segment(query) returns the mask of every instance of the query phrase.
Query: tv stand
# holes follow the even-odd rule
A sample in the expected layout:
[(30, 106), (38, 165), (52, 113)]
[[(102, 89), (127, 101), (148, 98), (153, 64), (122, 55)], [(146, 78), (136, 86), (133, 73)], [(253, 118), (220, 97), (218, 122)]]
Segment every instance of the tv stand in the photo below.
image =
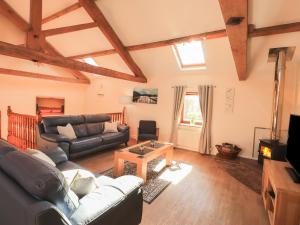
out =
[(288, 173), (292, 179), (295, 183), (300, 184), (300, 178), (293, 168), (287, 167), (285, 168)]
[(283, 162), (265, 159), (264, 162), (262, 182), (262, 194), (264, 205), (269, 217), (270, 225), (299, 225), (300, 221), (300, 184), (295, 183), (289, 174), (286, 168), (290, 166), (287, 162)]

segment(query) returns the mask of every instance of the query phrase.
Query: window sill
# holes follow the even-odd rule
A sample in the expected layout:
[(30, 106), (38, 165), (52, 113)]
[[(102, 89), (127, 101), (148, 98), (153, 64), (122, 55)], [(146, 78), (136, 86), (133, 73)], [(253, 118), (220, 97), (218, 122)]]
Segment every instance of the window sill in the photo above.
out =
[(179, 126), (185, 127), (198, 128), (202, 128), (202, 125), (193, 125), (184, 123), (180, 123)]

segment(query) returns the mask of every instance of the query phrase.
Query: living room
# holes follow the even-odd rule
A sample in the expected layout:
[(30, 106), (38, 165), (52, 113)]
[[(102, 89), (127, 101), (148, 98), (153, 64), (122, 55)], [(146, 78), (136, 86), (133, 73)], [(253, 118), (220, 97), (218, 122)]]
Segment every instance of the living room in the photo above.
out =
[[(264, 209), (264, 202), (261, 194), (263, 166), (257, 162), (260, 154), (260, 139), (270, 138), (275, 121), (279, 120), (275, 129), (280, 135), (280, 142), (287, 144), (291, 114), (300, 115), (299, 20), (299, 2), (295, 0), (257, 1), (240, 0), (233, 3), (221, 0), (181, 1), (123, 1), (109, 0), (28, 1), (7, 0), (0, 2), (0, 25), (5, 29), (0, 38), (0, 73), (0, 84), (1, 138), (7, 140), (12, 128), (7, 111), (9, 106), (13, 113), (42, 118), (37, 112), (39, 98), (63, 100), (62, 116), (118, 113), (122, 118), (121, 124), (129, 126), (129, 140), (117, 146), (82, 156), (69, 159), (99, 176), (115, 167), (115, 152), (135, 146), (138, 141), (140, 121), (155, 121), (158, 130), (158, 142), (173, 142), (174, 154), (171, 166), (161, 170), (172, 174), (172, 165), (181, 164), (182, 172), (173, 174), (175, 178), (159, 189), (152, 199), (143, 203), (143, 211), (140, 223), (144, 225), (173, 224), (269, 224), (269, 211)], [(198, 66), (185, 67), (179, 48), (190, 45), (195, 49), (200, 46), (202, 61)], [(239, 148), (238, 156), (235, 160), (219, 159), (218, 146), (228, 142)], [(133, 102), (133, 93), (137, 90), (156, 90), (156, 104)], [(208, 87), (211, 94), (205, 105), (209, 105), (205, 114), (199, 95), (203, 87)], [(197, 108), (196, 112), (185, 111), (189, 95), (194, 97)], [(299, 224), (299, 217), (294, 219), (272, 224)], [(284, 75), (280, 87), (276, 89), (280, 70)], [(278, 108), (274, 107), (276, 96), (280, 99)], [(299, 211), (282, 213), (291, 217)], [(149, 188), (141, 184), (146, 194)], [(123, 224), (138, 225), (136, 221)], [(299, 191), (299, 184), (295, 186), (295, 192)], [(279, 57), (282, 51), (286, 60)], [(200, 111), (201, 117), (193, 118)], [(145, 184), (149, 183), (146, 173)], [(244, 208), (245, 201), (250, 205)], [(205, 117), (209, 122), (203, 124)], [(175, 109), (178, 103), (180, 110)], [(299, 200), (299, 192), (295, 199)], [(275, 109), (282, 113), (277, 114)]]

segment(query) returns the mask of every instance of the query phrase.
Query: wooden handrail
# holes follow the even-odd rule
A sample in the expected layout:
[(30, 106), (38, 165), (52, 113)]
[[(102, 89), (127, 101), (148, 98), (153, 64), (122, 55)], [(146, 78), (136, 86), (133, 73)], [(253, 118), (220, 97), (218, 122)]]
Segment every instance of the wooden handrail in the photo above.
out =
[(8, 132), (7, 141), (12, 144), (14, 145), (21, 150), (24, 151), (28, 148), (35, 148), (37, 147), (37, 143), (36, 126), (38, 121), (38, 117), (36, 116), (21, 114), (13, 112), (10, 106), (9, 105), (7, 110), (8, 120)]
[(104, 113), (110, 116), (111, 116), (111, 121), (114, 122), (118, 122), (122, 124), (125, 124), (126, 123), (125, 118), (125, 107), (124, 107), (122, 112), (106, 113)]

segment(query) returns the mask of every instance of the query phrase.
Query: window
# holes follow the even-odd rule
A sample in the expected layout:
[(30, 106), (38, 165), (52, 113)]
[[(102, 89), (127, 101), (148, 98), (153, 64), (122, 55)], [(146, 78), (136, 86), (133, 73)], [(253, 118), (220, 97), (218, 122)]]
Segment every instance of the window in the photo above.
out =
[(174, 45), (173, 48), (179, 65), (181, 69), (185, 70), (196, 69), (206, 69), (205, 61), (202, 43), (201, 41), (190, 41), (192, 42), (187, 42)]
[(184, 98), (184, 103), (181, 115), (181, 124), (190, 125), (194, 125), (198, 126), (202, 125), (202, 116), (199, 103), (199, 98), (198, 93), (192, 92), (187, 92)]
[(84, 58), (83, 61), (88, 64), (95, 66), (99, 66), (98, 65), (94, 59), (92, 58)]

